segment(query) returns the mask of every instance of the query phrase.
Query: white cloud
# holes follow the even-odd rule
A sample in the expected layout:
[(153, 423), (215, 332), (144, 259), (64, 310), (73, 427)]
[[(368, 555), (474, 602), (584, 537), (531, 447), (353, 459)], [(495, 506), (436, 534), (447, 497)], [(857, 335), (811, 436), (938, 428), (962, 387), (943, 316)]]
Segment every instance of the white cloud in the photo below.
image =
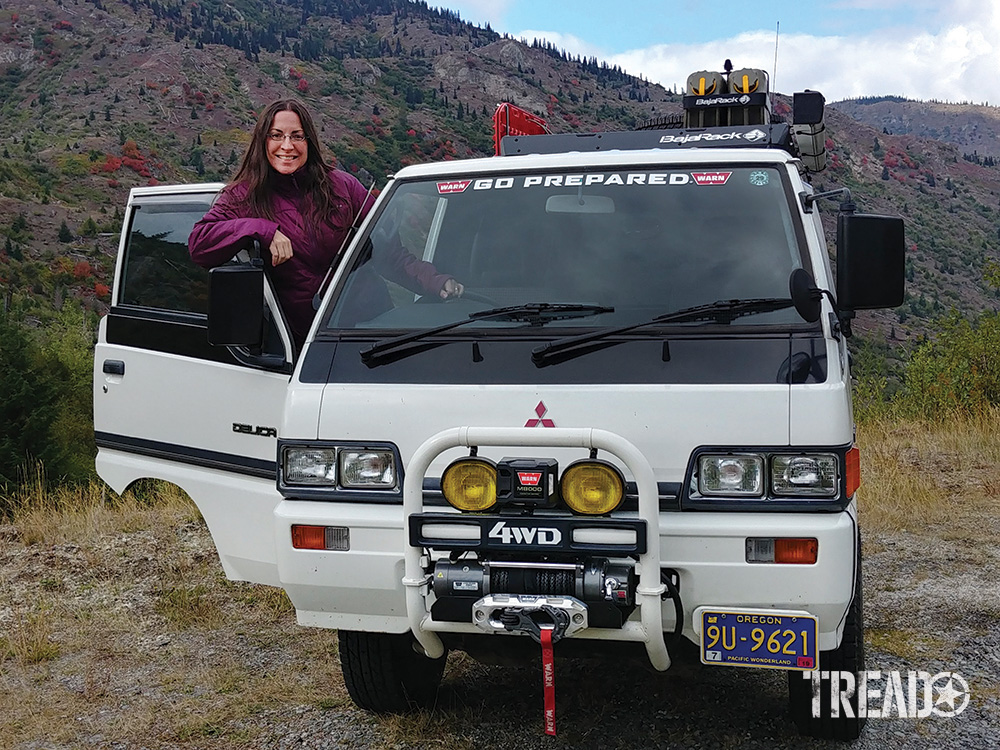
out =
[(441, 5), (429, 4), (433, 7), (442, 7), (459, 13), (462, 19), (475, 25), (484, 26), (488, 23), (494, 28), (502, 24), (506, 12), (517, 0), (447, 0)]
[[(697, 70), (720, 69), (727, 57), (738, 67), (761, 67), (773, 75), (773, 88), (783, 94), (809, 89), (822, 91), (829, 101), (860, 96), (897, 95), (913, 98), (1000, 104), (1000, 78), (996, 66), (1000, 55), (1000, 3), (995, 0), (936, 0), (930, 13), (930, 0), (840, 0), (838, 13), (861, 9), (897, 11), (898, 26), (880, 28), (860, 36), (782, 34), (778, 42), (777, 75), (773, 72), (775, 53), (775, 30), (750, 31), (733, 37), (700, 44), (661, 44), (613, 55), (596, 43), (559, 32), (527, 29), (512, 35), (529, 43), (535, 38), (544, 39), (574, 55), (593, 56), (670, 88), (684, 86), (688, 74)], [(506, 9), (514, 0), (463, 0), (459, 5)]]
[(602, 60), (606, 60), (608, 56), (606, 52), (598, 46), (581, 39), (573, 35), (558, 32), (535, 30), (528, 29), (512, 35), (516, 40), (523, 40), (530, 44), (536, 39), (545, 40), (553, 44), (558, 50), (564, 50), (569, 54), (587, 57), (597, 57)]
[[(865, 95), (898, 95), (920, 99), (1000, 103), (1000, 78), (997, 74), (997, 60), (1000, 55), (1000, 13), (993, 2), (977, 5), (964, 1), (951, 4), (952, 22), (935, 31), (886, 30), (859, 37), (790, 35), (780, 37), (773, 89), (787, 94), (807, 88), (822, 91), (829, 101)], [(732, 38), (694, 45), (658, 45), (605, 58), (634, 75), (640, 74), (669, 88), (684, 85), (688, 74), (696, 70), (720, 68), (727, 57), (738, 67), (762, 67), (771, 72), (774, 59), (774, 32), (745, 33)]]

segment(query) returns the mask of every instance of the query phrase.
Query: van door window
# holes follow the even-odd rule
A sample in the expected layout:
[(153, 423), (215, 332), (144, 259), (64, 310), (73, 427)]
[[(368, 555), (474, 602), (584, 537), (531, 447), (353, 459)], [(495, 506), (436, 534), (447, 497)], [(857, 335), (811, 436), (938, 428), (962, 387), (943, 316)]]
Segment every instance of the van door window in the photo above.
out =
[(206, 315), (208, 308), (208, 272), (191, 262), (188, 252), (187, 240), (195, 222), (202, 217), (211, 205), (211, 195), (205, 199), (182, 203), (144, 203), (135, 207), (127, 241), (127, 253), (123, 270), (119, 300), (121, 304), (164, 310)]
[(248, 355), (273, 354), (290, 364), (293, 357), (291, 338), (286, 332), (273, 292), (268, 294), (271, 313), (266, 322), (265, 342), (261, 350), (252, 352), (208, 345), (207, 334), (209, 272), (190, 261), (187, 241), (193, 226), (210, 208), (217, 194), (213, 189), (204, 193), (141, 195), (134, 199), (126, 234), (119, 276), (116, 303), (109, 316), (108, 329), (109, 340), (114, 343), (221, 362), (257, 365)]

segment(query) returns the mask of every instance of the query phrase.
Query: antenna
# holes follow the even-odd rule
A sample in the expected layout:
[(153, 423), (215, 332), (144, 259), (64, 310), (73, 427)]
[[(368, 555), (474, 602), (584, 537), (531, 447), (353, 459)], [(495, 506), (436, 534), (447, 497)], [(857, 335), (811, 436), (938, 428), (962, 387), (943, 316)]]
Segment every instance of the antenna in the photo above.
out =
[(771, 82), (771, 111), (775, 112), (776, 83), (778, 44), (780, 25), (780, 20), (776, 22), (776, 31), (775, 42), (774, 59)]

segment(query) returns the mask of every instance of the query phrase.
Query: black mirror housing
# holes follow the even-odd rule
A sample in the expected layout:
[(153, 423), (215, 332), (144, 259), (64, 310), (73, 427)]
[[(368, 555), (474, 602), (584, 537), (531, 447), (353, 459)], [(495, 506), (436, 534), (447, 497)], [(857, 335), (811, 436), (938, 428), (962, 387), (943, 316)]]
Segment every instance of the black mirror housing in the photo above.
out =
[(264, 273), (261, 263), (247, 263), (231, 264), (211, 269), (209, 276), (209, 303), (208, 340), (211, 345), (255, 347), (261, 346), (263, 339), (264, 313)]
[(816, 286), (811, 274), (802, 268), (797, 268), (791, 274), (789, 280), (790, 295), (797, 313), (807, 322), (813, 323), (819, 320), (821, 312), (821, 303), (822, 293)]
[(793, 94), (793, 125), (814, 125), (822, 123), (824, 119), (825, 99), (821, 92), (811, 91), (806, 91)]
[(902, 218), (883, 216), (845, 213), (838, 216), (837, 249), (837, 302), (841, 311), (894, 308), (904, 302), (905, 263), (904, 224)]

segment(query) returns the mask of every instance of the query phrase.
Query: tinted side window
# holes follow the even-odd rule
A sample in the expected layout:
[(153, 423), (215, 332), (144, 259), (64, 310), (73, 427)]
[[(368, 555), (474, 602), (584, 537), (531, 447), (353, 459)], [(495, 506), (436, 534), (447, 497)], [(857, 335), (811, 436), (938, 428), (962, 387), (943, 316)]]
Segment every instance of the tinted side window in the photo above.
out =
[(182, 202), (149, 202), (136, 205), (128, 232), (126, 255), (119, 304), (181, 312), (208, 314), (208, 273), (189, 259), (187, 241), (194, 224), (210, 208), (214, 195), (184, 197)]

